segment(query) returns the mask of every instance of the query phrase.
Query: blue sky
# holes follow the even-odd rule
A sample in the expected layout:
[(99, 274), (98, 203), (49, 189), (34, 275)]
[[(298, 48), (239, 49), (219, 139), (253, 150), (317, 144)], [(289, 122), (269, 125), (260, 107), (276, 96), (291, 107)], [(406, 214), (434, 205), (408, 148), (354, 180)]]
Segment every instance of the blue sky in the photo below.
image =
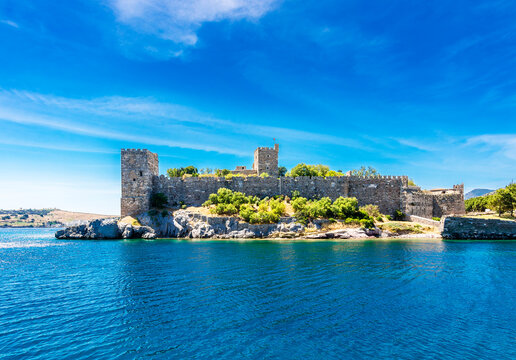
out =
[(498, 188), (516, 177), (516, 5), (511, 1), (364, 1), (190, 0), (19, 1), (4, 0), (0, 2), (0, 144), (3, 171), (0, 180), (0, 208), (45, 207), (114, 214), (119, 213), (120, 148), (147, 148), (159, 154), (162, 174), (170, 167), (194, 165), (200, 168), (232, 168), (236, 165), (251, 165), (255, 146), (271, 146), (275, 137), (280, 145), (280, 164), (290, 168), (299, 162), (327, 165), (344, 171), (366, 165), (374, 166), (384, 175), (408, 175), (424, 188), (447, 187), (464, 181), (466, 190), (479, 187)]

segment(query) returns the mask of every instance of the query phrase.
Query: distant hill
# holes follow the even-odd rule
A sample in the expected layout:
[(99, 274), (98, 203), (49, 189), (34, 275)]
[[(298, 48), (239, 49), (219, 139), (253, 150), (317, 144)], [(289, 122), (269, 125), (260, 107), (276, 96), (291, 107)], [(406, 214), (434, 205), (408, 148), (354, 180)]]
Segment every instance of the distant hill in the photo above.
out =
[(465, 194), (464, 196), (465, 200), (476, 197), (484, 195), (494, 191), (495, 190), (485, 189), (473, 189)]
[(61, 227), (81, 224), (94, 219), (103, 218), (108, 218), (117, 217), (114, 215), (107, 215), (73, 212), (56, 209), (27, 209), (5, 210), (0, 209), (0, 227)]

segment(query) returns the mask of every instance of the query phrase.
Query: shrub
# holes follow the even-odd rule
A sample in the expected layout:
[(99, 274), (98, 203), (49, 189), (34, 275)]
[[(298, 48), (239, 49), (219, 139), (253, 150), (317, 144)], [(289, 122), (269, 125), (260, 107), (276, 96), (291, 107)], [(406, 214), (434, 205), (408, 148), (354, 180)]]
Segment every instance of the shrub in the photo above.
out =
[(386, 219), (389, 221), (392, 221), (392, 216), (390, 215), (386, 215)]
[(291, 192), (291, 199), (293, 200), (299, 197), (300, 197), (300, 192), (297, 190), (295, 190)]
[(272, 213), (276, 214), (276, 215), (280, 216), (284, 215), (286, 208), (284, 202), (279, 199), (275, 199), (277, 200), (270, 200), (269, 205)]
[(303, 211), (306, 207), (307, 203), (307, 199), (303, 197), (294, 197), (291, 203), (293, 208), (296, 212)]
[(375, 227), (374, 225), (374, 221), (370, 219), (362, 219), (360, 220), (359, 221), (361, 226), (365, 228), (370, 229)]
[(214, 207), (216, 208), (209, 210), (219, 215), (233, 215), (237, 213), (238, 213), (237, 207), (232, 204), (228, 204), (220, 203)]
[(283, 177), (285, 176), (287, 172), (287, 168), (283, 166), (280, 166), (278, 169), (278, 175), (279, 177)]
[(376, 217), (380, 216), (380, 212), (378, 206), (376, 205), (369, 204), (361, 207), (360, 206), (360, 210), (364, 212), (370, 217), (376, 218)]
[(441, 221), (441, 218), (439, 217), (432, 217), (432, 220), (437, 221)]
[(154, 208), (161, 209), (165, 207), (168, 202), (168, 200), (167, 196), (163, 193), (155, 193), (151, 195), (150, 202), (150, 206)]
[(241, 218), (247, 222), (250, 222), (251, 217), (255, 212), (254, 208), (250, 205), (246, 204), (243, 204), (240, 208), (239, 214)]
[(260, 174), (260, 177), (263, 178), (269, 177), (269, 174), (264, 172), (265, 173)]
[(376, 219), (378, 222), (383, 222), (383, 218), (380, 214), (380, 216), (377, 216)]
[(393, 218), (395, 218), (393, 219), (397, 221), (401, 221), (403, 220), (405, 215), (404, 214), (401, 210), (395, 210)]
[(324, 197), (319, 200), (315, 201), (310, 201), (307, 205), (306, 210), (310, 218), (328, 218), (332, 213), (331, 206), (332, 208), (332, 203), (331, 199), (327, 197)]
[(355, 225), (359, 225), (360, 223), (360, 219), (350, 218), (348, 218), (345, 220), (345, 224), (351, 225), (351, 224)]
[(333, 203), (331, 207), (331, 211), (336, 218), (344, 219), (356, 216), (358, 211), (358, 202), (356, 198), (350, 198), (338, 197)]
[(161, 216), (164, 217), (168, 216), (169, 213), (168, 212), (166, 209), (163, 209), (161, 212)]

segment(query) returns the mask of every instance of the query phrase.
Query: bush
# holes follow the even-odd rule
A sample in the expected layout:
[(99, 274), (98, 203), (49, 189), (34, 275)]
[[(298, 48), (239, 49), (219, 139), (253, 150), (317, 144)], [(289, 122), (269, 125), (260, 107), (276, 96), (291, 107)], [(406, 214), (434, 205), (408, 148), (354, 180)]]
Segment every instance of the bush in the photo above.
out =
[(345, 220), (345, 224), (352, 225), (359, 225), (360, 223), (360, 219), (352, 218), (348, 218)]
[(295, 190), (291, 192), (291, 199), (293, 200), (299, 197), (300, 197), (300, 192), (297, 190)]
[(250, 222), (251, 217), (255, 212), (255, 210), (251, 205), (245, 204), (241, 206), (239, 213), (240, 217), (247, 222)]
[(331, 207), (331, 211), (336, 218), (344, 219), (357, 216), (358, 214), (358, 202), (356, 198), (350, 198), (338, 197), (333, 203)]
[(437, 221), (441, 221), (441, 218), (439, 217), (432, 217), (432, 220)]
[(392, 216), (390, 215), (386, 215), (386, 219), (389, 221), (392, 221)]
[(376, 218), (377, 217), (381, 215), (379, 209), (377, 205), (367, 204), (369, 205), (367, 205), (360, 207), (360, 210), (364, 212), (370, 217)]
[(380, 216), (377, 216), (376, 219), (378, 222), (383, 222), (383, 218), (380, 214)]
[(168, 201), (168, 200), (167, 196), (163, 193), (155, 193), (151, 195), (150, 202), (150, 206), (154, 208), (161, 209), (162, 209), (167, 205)]
[(359, 221), (361, 226), (367, 229), (371, 229), (375, 227), (374, 225), (374, 221), (370, 219), (362, 219)]
[(404, 214), (401, 210), (395, 210), (393, 218), (395, 219), (393, 220), (400, 221), (404, 220), (405, 215)]
[(293, 208), (296, 212), (302, 211), (306, 208), (307, 202), (308, 201), (306, 198), (296, 196), (298, 197), (293, 197), (291, 204)]
[(218, 215), (233, 215), (238, 213), (237, 207), (232, 204), (229, 204), (219, 203), (216, 207), (210, 210), (214, 213)]

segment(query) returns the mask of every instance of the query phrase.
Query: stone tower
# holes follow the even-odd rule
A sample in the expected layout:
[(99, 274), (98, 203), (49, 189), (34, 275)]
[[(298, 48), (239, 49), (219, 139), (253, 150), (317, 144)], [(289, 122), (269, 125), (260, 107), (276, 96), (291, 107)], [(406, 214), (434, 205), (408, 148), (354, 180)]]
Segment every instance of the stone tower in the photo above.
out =
[(145, 149), (121, 149), (121, 216), (135, 215), (148, 210), (150, 206), (150, 198), (153, 186), (153, 177), (159, 175), (159, 166), (158, 155)]
[(253, 168), (259, 176), (263, 173), (268, 173), (270, 176), (277, 177), (279, 173), (278, 168), (278, 161), (279, 145), (275, 143), (274, 148), (264, 147), (259, 147), (255, 150), (254, 155), (254, 159)]

